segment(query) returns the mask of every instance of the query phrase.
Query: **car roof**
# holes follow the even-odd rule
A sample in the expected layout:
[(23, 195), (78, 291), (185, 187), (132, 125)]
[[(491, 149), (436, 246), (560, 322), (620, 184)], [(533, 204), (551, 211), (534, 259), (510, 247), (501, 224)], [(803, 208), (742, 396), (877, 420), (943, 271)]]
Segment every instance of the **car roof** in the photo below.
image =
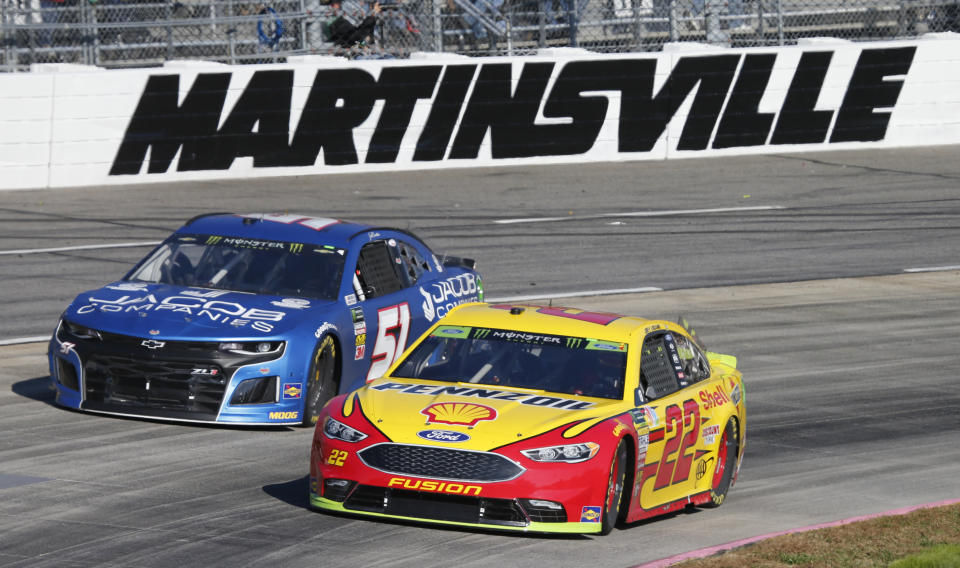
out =
[(442, 321), (443, 325), (479, 326), (527, 332), (620, 341), (626, 341), (632, 336), (656, 329), (679, 331), (681, 327), (671, 322), (604, 312), (593, 312), (572, 308), (517, 303), (501, 304), (472, 303), (463, 305), (448, 313)]
[(259, 214), (212, 213), (198, 216), (186, 222), (177, 232), (195, 234), (209, 234), (249, 238), (303, 242), (346, 247), (351, 237), (358, 233), (376, 229), (370, 225), (345, 221), (336, 219), (293, 214)]

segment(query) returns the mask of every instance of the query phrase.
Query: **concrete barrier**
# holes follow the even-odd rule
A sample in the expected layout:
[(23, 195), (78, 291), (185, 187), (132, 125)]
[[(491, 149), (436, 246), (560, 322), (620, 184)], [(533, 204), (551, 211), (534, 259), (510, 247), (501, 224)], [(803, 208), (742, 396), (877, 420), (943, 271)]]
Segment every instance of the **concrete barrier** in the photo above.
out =
[(68, 66), (39, 66), (33, 73), (0, 75), (0, 189), (76, 186), (501, 165), (643, 160), (878, 147), (960, 144), (960, 35), (947, 33), (911, 41), (856, 44), (839, 40), (805, 40), (791, 47), (730, 49), (693, 44), (671, 44), (661, 53), (603, 55), (577, 50), (555, 50), (529, 58), (420, 57), (407, 60), (366, 61), (305, 57), (280, 65), (227, 66), (201, 62), (175, 62), (163, 68), (115, 70)]

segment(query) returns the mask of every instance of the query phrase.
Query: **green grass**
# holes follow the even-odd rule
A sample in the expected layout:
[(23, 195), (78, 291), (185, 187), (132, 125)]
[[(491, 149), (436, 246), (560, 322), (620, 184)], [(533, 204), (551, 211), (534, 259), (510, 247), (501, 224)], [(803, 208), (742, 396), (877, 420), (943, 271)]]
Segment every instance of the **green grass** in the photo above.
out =
[(678, 568), (781, 568), (793, 567), (818, 568), (960, 568), (960, 504), (943, 507), (923, 509), (906, 514), (885, 517), (834, 527), (776, 537), (709, 557), (675, 564)]
[(960, 567), (960, 545), (950, 544), (937, 545), (926, 551), (906, 557), (891, 563), (889, 568), (953, 568)]

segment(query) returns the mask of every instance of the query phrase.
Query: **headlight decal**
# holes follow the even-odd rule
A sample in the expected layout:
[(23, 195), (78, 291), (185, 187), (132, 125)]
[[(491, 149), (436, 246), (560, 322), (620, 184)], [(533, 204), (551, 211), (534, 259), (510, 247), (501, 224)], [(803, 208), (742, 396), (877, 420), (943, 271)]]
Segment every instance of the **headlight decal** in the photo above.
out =
[(327, 417), (324, 423), (323, 430), (324, 434), (327, 438), (344, 441), (350, 443), (355, 443), (367, 438), (367, 434), (353, 428), (331, 417)]
[(524, 450), (521, 451), (522, 454), (533, 461), (555, 463), (579, 463), (587, 460), (596, 455), (600, 447), (596, 442), (586, 442), (584, 443), (572, 444), (553, 446)]

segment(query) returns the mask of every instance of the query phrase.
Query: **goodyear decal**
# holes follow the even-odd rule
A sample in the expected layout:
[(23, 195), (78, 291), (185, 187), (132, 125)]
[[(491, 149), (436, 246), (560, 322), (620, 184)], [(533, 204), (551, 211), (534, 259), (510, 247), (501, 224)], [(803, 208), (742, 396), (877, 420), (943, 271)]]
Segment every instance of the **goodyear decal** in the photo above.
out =
[(581, 410), (593, 407), (595, 403), (564, 398), (538, 395), (493, 389), (453, 386), (443, 386), (423, 384), (414, 384), (390, 382), (370, 386), (371, 389), (381, 391), (396, 391), (408, 394), (432, 396), (444, 395), (480, 398), (494, 400), (506, 400), (517, 401), (525, 405), (546, 407), (570, 410)]
[(418, 491), (444, 493), (451, 494), (480, 496), (483, 487), (476, 485), (467, 485), (459, 483), (409, 479), (398, 477), (394, 477), (389, 480), (388, 487), (393, 488), (399, 488)]

